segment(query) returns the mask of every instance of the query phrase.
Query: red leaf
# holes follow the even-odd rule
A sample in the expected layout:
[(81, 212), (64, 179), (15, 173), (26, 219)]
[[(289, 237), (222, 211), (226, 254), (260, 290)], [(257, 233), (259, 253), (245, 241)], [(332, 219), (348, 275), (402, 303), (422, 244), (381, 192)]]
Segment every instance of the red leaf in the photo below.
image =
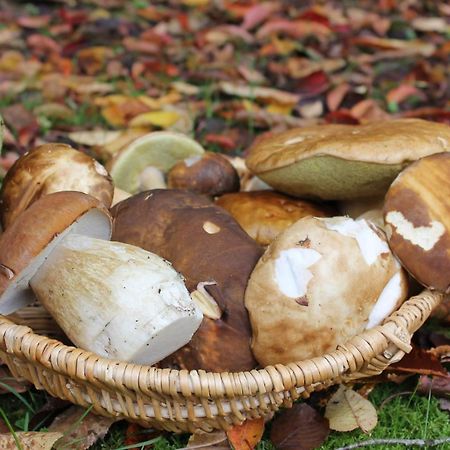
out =
[(216, 134), (211, 134), (211, 133), (206, 135), (204, 139), (205, 143), (213, 144), (218, 144), (219, 146), (229, 150), (232, 150), (236, 148), (236, 142), (228, 136)]
[(306, 97), (318, 95), (328, 89), (329, 85), (329, 80), (327, 74), (323, 70), (319, 70), (303, 78), (297, 82), (297, 86), (296, 93)]
[(313, 408), (305, 403), (297, 403), (290, 409), (285, 411), (273, 421), (270, 438), (278, 450), (311, 450), (317, 448), (325, 441), (329, 434), (330, 430), (328, 424), (328, 420), (323, 417)]
[(241, 27), (247, 30), (251, 30), (251, 29), (265, 21), (271, 14), (279, 9), (279, 5), (275, 3), (266, 2), (260, 3), (253, 6), (245, 13), (243, 22)]
[(402, 360), (389, 366), (388, 370), (390, 371), (411, 373), (425, 375), (446, 376), (447, 372), (439, 361), (438, 357), (433, 354), (433, 353), (417, 347), (413, 347), (412, 351), (404, 356)]
[(450, 398), (450, 375), (448, 374), (444, 377), (431, 377), (424, 375), (420, 376), (418, 384), (418, 392), (427, 395), (431, 392), (433, 395)]
[(86, 11), (82, 10), (71, 10), (64, 8), (60, 8), (59, 11), (59, 15), (63, 22), (67, 23), (71, 25), (79, 25), (86, 21), (88, 17), (88, 13)]
[(264, 431), (264, 418), (260, 418), (258, 419), (247, 420), (241, 425), (237, 425), (228, 430), (226, 434), (231, 445), (233, 446), (234, 450), (253, 450), (260, 441)]
[(360, 123), (360, 121), (352, 115), (350, 111), (346, 109), (342, 109), (337, 111), (333, 111), (329, 113), (325, 116), (325, 120), (327, 123), (346, 124), (355, 124), (355, 125)]
[(44, 55), (48, 53), (61, 53), (61, 47), (56, 41), (49, 37), (39, 34), (31, 34), (27, 39), (27, 43), (36, 53)]
[(18, 18), (17, 20), (17, 24), (25, 28), (34, 28), (32, 29), (41, 28), (46, 26), (49, 24), (51, 16), (49, 15), (41, 15), (39, 16), (23, 16)]

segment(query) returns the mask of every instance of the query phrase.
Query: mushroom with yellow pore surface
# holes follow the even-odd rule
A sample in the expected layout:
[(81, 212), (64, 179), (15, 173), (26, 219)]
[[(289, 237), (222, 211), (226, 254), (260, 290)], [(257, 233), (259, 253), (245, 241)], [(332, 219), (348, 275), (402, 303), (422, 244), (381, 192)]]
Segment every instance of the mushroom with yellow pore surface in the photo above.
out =
[(346, 217), (320, 218), (307, 217), (300, 220), (278, 236), (268, 248), (252, 272), (245, 295), (245, 304), (249, 312), (253, 332), (252, 349), (257, 360), (262, 366), (297, 361), (321, 355), (334, 349), (365, 329), (379, 324), (406, 298), (407, 286), (405, 274), (392, 254), (382, 233), (363, 220), (355, 221)]
[(330, 124), (293, 129), (259, 140), (250, 150), (246, 163), (251, 172), (278, 191), (298, 197), (318, 198), (326, 200), (335, 200), (384, 195), (391, 183), (401, 170), (415, 160), (431, 154), (450, 151), (450, 129), (447, 125), (416, 119), (399, 119), (383, 122), (375, 122), (364, 125), (346, 125)]
[(78, 192), (59, 192), (44, 196), (23, 212), (5, 232), (0, 239), (0, 313), (8, 314), (33, 301), (35, 295), (71, 340), (78, 346), (108, 358), (145, 364), (153, 364), (187, 343), (202, 321), (202, 314), (192, 301), (180, 275), (162, 258), (133, 246), (108, 241), (111, 233), (111, 218), (105, 207), (92, 197)]

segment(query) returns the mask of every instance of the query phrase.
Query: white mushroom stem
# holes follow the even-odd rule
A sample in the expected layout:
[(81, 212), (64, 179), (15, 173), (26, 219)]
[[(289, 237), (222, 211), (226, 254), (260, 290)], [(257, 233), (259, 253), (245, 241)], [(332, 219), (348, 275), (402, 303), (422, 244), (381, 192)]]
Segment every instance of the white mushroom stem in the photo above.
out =
[(180, 275), (165, 260), (154, 254), (130, 245), (90, 238), (78, 235), (70, 235), (52, 252), (30, 281), (30, 286), (37, 297), (72, 341), (79, 347), (92, 351), (104, 357), (143, 364), (154, 364), (189, 342), (202, 321), (202, 314), (192, 301)]
[(141, 192), (153, 189), (163, 189), (167, 188), (167, 185), (164, 176), (163, 172), (157, 168), (153, 166), (147, 166), (141, 173), (139, 177), (140, 186), (139, 187), (139, 191)]
[(111, 206), (112, 207), (114, 206), (121, 201), (131, 197), (131, 194), (119, 188), (115, 187), (114, 190), (113, 198)]

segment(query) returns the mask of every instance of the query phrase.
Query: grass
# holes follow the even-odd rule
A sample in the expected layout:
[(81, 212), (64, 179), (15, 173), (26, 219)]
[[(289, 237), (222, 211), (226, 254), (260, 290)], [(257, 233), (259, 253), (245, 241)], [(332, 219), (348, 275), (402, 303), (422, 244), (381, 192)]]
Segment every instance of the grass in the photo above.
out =
[[(378, 425), (369, 436), (358, 430), (345, 433), (332, 432), (327, 440), (320, 450), (334, 450), (341, 447), (369, 439), (436, 439), (450, 437), (450, 424), (448, 412), (441, 411), (437, 399), (430, 395), (421, 396), (414, 392), (417, 379), (414, 377), (401, 385), (390, 383), (379, 384), (368, 397), (379, 411)], [(16, 393), (5, 394), (0, 397), (0, 417), (5, 422), (6, 426), (15, 432), (22, 431), (30, 431), (29, 426), (30, 421), (34, 414), (46, 403), (49, 395), (44, 392), (32, 390), (22, 394)], [(186, 446), (189, 436), (166, 433), (155, 439), (142, 434), (142, 443), (133, 447), (127, 446), (125, 442), (126, 422), (122, 421), (113, 425), (105, 438), (92, 446), (92, 450), (124, 450), (128, 448), (141, 448), (146, 443), (152, 442), (153, 450), (175, 450)], [(276, 450), (269, 438), (269, 426), (263, 439), (257, 447), (257, 450)], [(374, 449), (403, 450), (408, 447), (401, 445), (370, 446)], [(448, 443), (441, 446), (436, 446), (432, 449), (443, 450), (448, 447)], [(38, 429), (47, 430), (40, 425)], [(398, 395), (406, 392), (408, 395)]]

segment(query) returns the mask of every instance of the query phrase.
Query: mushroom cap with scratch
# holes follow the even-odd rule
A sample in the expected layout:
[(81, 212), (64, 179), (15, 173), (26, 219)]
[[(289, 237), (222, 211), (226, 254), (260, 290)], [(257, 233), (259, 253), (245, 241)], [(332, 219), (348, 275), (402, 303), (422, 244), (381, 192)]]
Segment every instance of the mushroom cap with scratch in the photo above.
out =
[(450, 151), (450, 126), (418, 119), (399, 119), (383, 122), (375, 122), (364, 125), (342, 125), (332, 124), (292, 129), (259, 141), (252, 147), (246, 160), (247, 165), (252, 172), (278, 191), (296, 196), (335, 200), (384, 195), (389, 186), (398, 173), (410, 163), (420, 158), (431, 154)]
[(189, 291), (203, 291), (203, 305), (212, 305), (204, 316), (201, 326), (187, 345), (166, 359), (163, 364), (175, 365), (184, 369), (202, 369), (220, 372), (229, 371), (251, 370), (257, 365), (250, 348), (251, 330), (247, 312), (244, 305), (244, 294), (250, 274), (262, 253), (261, 247), (245, 233), (235, 220), (223, 209), (215, 205), (208, 198), (186, 191), (170, 189), (144, 192), (121, 202), (112, 211), (114, 222), (113, 239), (134, 245), (157, 254), (170, 261), (175, 269), (183, 275)]
[(35, 297), (29, 288), (29, 281), (53, 249), (67, 234), (75, 233), (101, 239), (109, 239), (111, 235), (111, 217), (106, 207), (96, 199), (83, 193), (66, 191), (54, 193), (41, 197), (22, 213), (0, 237), (0, 313), (5, 314), (11, 313), (23, 306), (34, 301)]
[(28, 152), (17, 160), (7, 173), (0, 194), (0, 216), (2, 224), (5, 229), (25, 210), (35, 201), (43, 195), (61, 191), (78, 191), (91, 195), (99, 200), (107, 207), (111, 205), (113, 194), (113, 185), (112, 180), (106, 169), (98, 161), (68, 145), (56, 143), (42, 145)]
[(450, 292), (450, 153), (442, 153), (423, 158), (408, 167), (393, 182), (386, 195), (384, 210), (384, 218), (390, 247), (404, 266), (417, 281), (426, 287), (448, 293)]
[(278, 236), (267, 249), (252, 273), (245, 295), (245, 304), (249, 312), (253, 332), (252, 347), (255, 357), (262, 366), (298, 361), (318, 356), (334, 349), (365, 329), (379, 324), (405, 299), (407, 292), (406, 275), (390, 251), (384, 236), (364, 220), (356, 221), (347, 217), (319, 218), (306, 217), (301, 219)]

